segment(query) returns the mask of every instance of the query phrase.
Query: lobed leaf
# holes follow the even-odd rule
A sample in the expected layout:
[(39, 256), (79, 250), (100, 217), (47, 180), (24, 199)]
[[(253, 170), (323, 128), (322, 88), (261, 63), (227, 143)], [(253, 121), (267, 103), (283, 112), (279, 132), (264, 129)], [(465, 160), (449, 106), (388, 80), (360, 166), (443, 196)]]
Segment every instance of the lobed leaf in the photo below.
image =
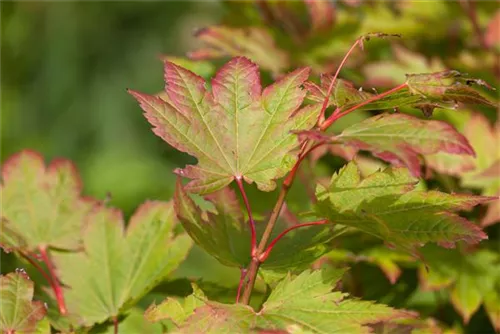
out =
[(332, 222), (356, 228), (379, 238), (390, 244), (414, 253), (416, 246), (430, 242), (434, 242), (446, 247), (451, 247), (458, 241), (474, 244), (487, 238), (486, 234), (478, 227), (453, 212), (468, 209), (493, 198), (469, 195), (448, 194), (436, 191), (420, 191), (415, 189), (416, 179), (411, 176), (407, 169), (401, 168), (389, 168), (383, 171), (376, 172), (363, 179), (355, 162), (350, 162), (332, 177), (330, 184), (326, 187), (318, 185), (316, 192), (318, 200), (315, 210), (316, 216), (327, 218)]
[(347, 294), (339, 292), (332, 292), (332, 286), (342, 277), (344, 270), (334, 271), (306, 271), (294, 278), (288, 276), (278, 284), (262, 307), (260, 311), (256, 312), (248, 306), (239, 304), (231, 305), (206, 301), (204, 306), (196, 308), (193, 313), (179, 328), (179, 333), (259, 333), (275, 331), (287, 331), (293, 328), (293, 332), (300, 333), (369, 333), (369, 328), (365, 325), (378, 322), (414, 316), (408, 312), (395, 310), (387, 306), (353, 299), (346, 299)]
[(288, 67), (288, 54), (277, 47), (271, 35), (264, 29), (257, 27), (253, 27), (237, 28), (225, 26), (212, 26), (201, 29), (196, 33), (196, 37), (203, 42), (206, 46), (189, 53), (189, 57), (194, 60), (220, 58), (229, 56), (234, 57), (242, 55), (254, 61), (264, 68), (275, 73), (280, 73)]
[(85, 218), (93, 205), (92, 201), (81, 198), (81, 182), (74, 166), (70, 161), (62, 159), (53, 160), (50, 165), (46, 167), (42, 157), (33, 151), (25, 150), (10, 157), (2, 167), (2, 182), (1, 189), (3, 197), (2, 214), (0, 225), (3, 232), (0, 241), (0, 246), (7, 251), (13, 250), (32, 251), (41, 247), (45, 248), (50, 247), (67, 250), (77, 250), (81, 245), (81, 232)]
[(475, 155), (474, 151), (467, 139), (446, 122), (430, 120), (422, 120), (412, 116), (401, 114), (381, 114), (346, 128), (340, 135), (333, 139), (358, 149), (371, 151), (376, 156), (397, 166), (405, 165), (416, 177), (420, 176), (420, 166), (419, 155), (425, 155), (440, 152), (463, 155)]
[(297, 158), (297, 152), (291, 152), (298, 144), (297, 137), (290, 131), (305, 130), (315, 125), (321, 105), (317, 104), (299, 109), (305, 94), (300, 87), (309, 76), (309, 69), (301, 68), (285, 76), (261, 92), (260, 77), (257, 66), (246, 58), (237, 57), (225, 64), (217, 73), (212, 82), (212, 93), (205, 90), (205, 80), (189, 71), (167, 61), (165, 67), (166, 95), (165, 99), (132, 91), (129, 92), (138, 100), (145, 112), (146, 117), (153, 126), (153, 131), (172, 146), (198, 158), (198, 166), (188, 166), (177, 173), (192, 180), (186, 187), (190, 191), (205, 194), (221, 189), (237, 178), (242, 178), (249, 182), (255, 182), (260, 190), (271, 191), (276, 187), (274, 180), (285, 175), (292, 167)]
[(115, 209), (106, 208), (102, 206), (97, 208), (89, 215), (86, 228), (83, 233), (84, 252), (62, 253), (55, 253), (53, 257), (61, 280), (65, 286), (65, 298), (70, 314), (78, 316), (80, 325), (87, 326), (102, 322), (111, 317), (116, 316), (136, 302), (157, 284), (171, 273), (186, 256), (191, 246), (191, 240), (184, 234), (174, 237), (173, 232), (176, 222), (172, 203), (146, 202), (138, 208), (132, 217), (125, 232), (122, 213)]
[(1, 312), (0, 321), (0, 330), (4, 333), (34, 333), (47, 312), (46, 307), (41, 301), (32, 301), (34, 290), (34, 284), (24, 271), (20, 270), (13, 273), (0, 276), (0, 308)]
[[(250, 231), (245, 217), (243, 217), (241, 208), (234, 192), (227, 187), (206, 197), (209, 203), (213, 205), (214, 210), (203, 210), (197, 206), (185, 191), (180, 181), (178, 179), (174, 200), (176, 213), (187, 232), (195, 242), (225, 266), (245, 267), (251, 262), (250, 251)], [(289, 233), (276, 245), (268, 259), (262, 264), (261, 268), (274, 270), (285, 271), (302, 267), (311, 263), (331, 249), (328, 244), (335, 236), (331, 226), (318, 225), (298, 229)], [(279, 221), (272, 235), (273, 238), (287, 227), (283, 222)], [(264, 223), (257, 221), (256, 226), (258, 238), (262, 234), (265, 227)]]
[[(422, 110), (426, 116), (430, 116), (435, 107), (454, 109), (458, 103), (471, 104), (482, 104), (492, 106), (497, 106), (470, 86), (475, 85), (485, 86), (491, 89), (490, 85), (479, 79), (469, 78), (456, 71), (441, 71), (441, 72), (417, 74), (407, 74), (406, 87), (375, 101), (365, 104), (356, 110), (382, 110), (403, 107), (414, 107)], [(329, 106), (334, 105), (341, 112), (353, 107), (375, 96), (375, 94), (358, 90), (349, 82), (335, 82), (329, 101)], [(324, 101), (333, 76), (323, 75), (319, 86), (311, 82), (307, 82), (306, 86), (309, 92), (308, 99), (315, 102)], [(339, 100), (338, 95), (349, 97)]]

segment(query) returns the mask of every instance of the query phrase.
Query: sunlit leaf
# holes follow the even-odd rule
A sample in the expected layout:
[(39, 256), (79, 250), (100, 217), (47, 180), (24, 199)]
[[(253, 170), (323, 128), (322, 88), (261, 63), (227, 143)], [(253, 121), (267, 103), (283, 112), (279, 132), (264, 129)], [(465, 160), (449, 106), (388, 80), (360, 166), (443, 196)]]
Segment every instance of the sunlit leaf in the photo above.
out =
[(33, 333), (37, 331), (39, 322), (46, 315), (46, 308), (43, 302), (39, 301), (33, 301), (34, 284), (22, 270), (15, 272), (0, 276), (0, 308), (1, 312), (0, 321), (0, 330), (4, 333), (10, 334), (11, 333)]
[(320, 104), (312, 105), (299, 109), (305, 94), (300, 87), (309, 75), (309, 69), (305, 68), (298, 69), (261, 91), (260, 78), (257, 66), (242, 56), (233, 59), (221, 68), (212, 81), (212, 92), (208, 92), (205, 87), (205, 81), (200, 77), (172, 63), (167, 62), (165, 68), (166, 92), (168, 97), (164, 100), (157, 97), (131, 91), (145, 111), (146, 117), (154, 127), (154, 132), (174, 147), (198, 158), (198, 166), (191, 165), (182, 170), (178, 170), (178, 174), (193, 180), (186, 186), (189, 191), (201, 193), (209, 193), (221, 189), (236, 178), (242, 178), (249, 182), (255, 182), (261, 191), (269, 191), (275, 188), (274, 180), (286, 174), (290, 170), (297, 158), (297, 153), (290, 153), (299, 144), (296, 136), (291, 131), (310, 129), (316, 122)]
[(455, 242), (462, 240), (472, 245), (488, 237), (478, 227), (455, 213), (454, 211), (465, 210), (492, 198), (469, 195), (448, 194), (436, 191), (420, 191), (414, 188), (417, 182), (405, 168), (389, 168), (383, 171), (374, 173), (363, 179), (355, 162), (351, 162), (332, 177), (330, 184), (326, 187), (318, 185), (316, 193), (318, 200), (315, 210), (317, 216), (327, 218), (332, 222), (356, 228), (382, 239), (387, 243), (409, 251), (414, 252), (415, 247), (430, 242), (435, 242), (447, 247), (452, 247)]
[(125, 232), (122, 213), (115, 209), (100, 207), (93, 211), (83, 232), (84, 252), (64, 253), (54, 253), (54, 258), (60, 279), (65, 285), (65, 299), (70, 313), (79, 317), (79, 324), (89, 326), (115, 316), (136, 302), (146, 293), (171, 273), (186, 256), (191, 246), (191, 240), (184, 234), (174, 237), (173, 232), (176, 222), (173, 204), (158, 202), (145, 202), (133, 215)]
[(406, 165), (414, 176), (420, 176), (420, 166), (419, 155), (433, 154), (439, 152), (444, 152), (456, 154), (474, 155), (474, 152), (467, 139), (447, 123), (441, 121), (427, 120), (422, 120), (412, 116), (401, 114), (383, 114), (365, 120), (346, 129), (333, 139), (358, 149), (371, 151), (376, 156), (397, 166)]
[(196, 308), (193, 313), (179, 328), (179, 333), (259, 333), (270, 331), (286, 330), (292, 327), (296, 333), (349, 333), (366, 333), (369, 329), (364, 325), (400, 318), (412, 317), (412, 313), (395, 310), (387, 306), (371, 302), (354, 299), (347, 299), (347, 294), (340, 292), (332, 292), (332, 287), (342, 276), (343, 270), (336, 271), (306, 271), (294, 278), (288, 276), (278, 284), (262, 307), (260, 311), (256, 312), (248, 306), (239, 304), (232, 305), (206, 301), (204, 306)]
[(43, 158), (37, 153), (26, 150), (12, 156), (4, 164), (2, 168), (2, 213), (1, 226), (2, 234), (0, 245), (6, 250), (15, 250), (32, 251), (41, 247), (45, 248), (50, 247), (68, 250), (77, 250), (81, 245), (81, 232), (85, 218), (93, 203), (89, 200), (84, 200), (80, 195), (82, 186), (74, 165), (69, 160), (55, 159), (49, 166), (45, 166)]

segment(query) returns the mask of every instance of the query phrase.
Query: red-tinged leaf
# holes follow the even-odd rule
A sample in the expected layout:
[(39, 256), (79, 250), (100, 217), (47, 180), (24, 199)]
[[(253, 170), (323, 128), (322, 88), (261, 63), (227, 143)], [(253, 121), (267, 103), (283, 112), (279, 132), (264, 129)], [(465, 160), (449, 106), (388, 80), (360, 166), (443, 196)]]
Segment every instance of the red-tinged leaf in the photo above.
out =
[[(250, 233), (247, 222), (243, 216), (241, 208), (234, 192), (227, 187), (205, 197), (213, 206), (215, 210), (203, 210), (197, 206), (184, 190), (180, 180), (178, 180), (174, 200), (176, 212), (186, 231), (196, 243), (224, 265), (238, 267), (247, 267), (251, 260), (250, 251)], [(260, 268), (282, 272), (303, 267), (313, 262), (331, 249), (330, 241), (335, 237), (331, 226), (318, 225), (301, 228), (287, 234), (277, 243), (268, 259), (262, 264)], [(275, 237), (289, 226), (279, 219), (271, 237)], [(261, 236), (265, 227), (265, 223), (256, 221), (257, 235)]]
[(297, 152), (290, 152), (299, 145), (297, 138), (291, 131), (306, 130), (315, 125), (321, 105), (317, 104), (299, 108), (306, 93), (300, 88), (309, 75), (309, 69), (301, 68), (285, 76), (261, 92), (260, 77), (257, 66), (246, 58), (236, 57), (223, 66), (212, 81), (212, 93), (205, 90), (205, 81), (200, 77), (174, 64), (167, 62), (165, 67), (166, 93), (165, 100), (152, 96), (132, 91), (130, 92), (140, 103), (145, 112), (146, 117), (153, 126), (153, 131), (171, 145), (182, 151), (194, 156), (198, 159), (198, 165), (176, 171), (181, 175), (193, 180), (186, 186), (189, 191), (205, 194), (221, 189), (237, 178), (243, 178), (248, 182), (255, 182), (260, 190), (271, 191), (276, 187), (274, 180), (285, 175), (293, 166), (297, 158)]
[(126, 229), (122, 214), (119, 210), (102, 206), (96, 207), (89, 216), (83, 235), (84, 250), (80, 252), (57, 252), (52, 255), (58, 271), (58, 276), (65, 287), (65, 298), (70, 317), (77, 318), (73, 325), (90, 326), (118, 316), (135, 304), (147, 293), (174, 271), (187, 255), (192, 245), (191, 239), (184, 233), (177, 235), (173, 234), (177, 223), (172, 203), (152, 201), (143, 203), (132, 216)]
[(5, 234), (1, 237), (1, 247), (7, 250), (18, 250), (31, 251), (43, 247), (52, 247), (67, 250), (77, 250), (81, 245), (81, 232), (86, 215), (93, 205), (92, 201), (81, 197), (81, 183), (77, 172), (74, 166), (70, 161), (62, 159), (55, 159), (49, 166), (45, 166), (43, 158), (37, 153), (26, 150), (14, 155), (7, 160), (2, 167), (2, 218), (0, 224)]
[(429, 242), (434, 242), (446, 247), (451, 247), (458, 241), (474, 244), (487, 238), (486, 234), (478, 227), (470, 222), (453, 212), (468, 209), (474, 206), (488, 201), (493, 198), (480, 196), (449, 194), (433, 191), (424, 192), (414, 189), (417, 180), (412, 177), (405, 168), (394, 168), (372, 174), (362, 180), (358, 167), (354, 162), (350, 163), (333, 176), (330, 185), (326, 187), (318, 185), (316, 193), (318, 201), (315, 207), (317, 217), (327, 219), (334, 223), (354, 227), (379, 238), (397, 247), (415, 254), (416, 247)]
[(34, 290), (34, 284), (23, 270), (19, 270), (14, 273), (0, 276), (0, 308), (1, 312), (0, 321), (0, 331), (7, 334), (14, 333), (34, 333), (40, 320), (44, 317), (47, 311), (46, 307), (42, 301), (32, 301)]
[[(414, 107), (422, 110), (426, 116), (432, 115), (432, 111), (437, 107), (452, 109), (456, 108), (457, 103), (472, 104), (481, 104), (495, 106), (495, 104), (484, 97), (471, 87), (473, 84), (492, 88), (482, 80), (464, 77), (458, 71), (446, 71), (442, 72), (417, 74), (408, 74), (405, 87), (374, 101), (365, 104), (356, 110), (379, 110), (392, 109), (400, 107)], [(356, 90), (352, 84), (338, 82), (336, 81), (329, 100), (329, 106), (334, 105), (341, 112), (350, 109), (375, 96), (375, 94)], [(305, 84), (309, 92), (308, 99), (312, 101), (324, 101), (329, 86), (333, 77), (325, 75), (320, 86), (310, 82)], [(344, 98), (338, 99), (339, 95)]]
[(416, 317), (413, 313), (402, 310), (396, 310), (384, 305), (355, 299), (348, 299), (345, 293), (332, 291), (333, 286), (342, 276), (345, 270), (327, 271), (316, 271), (312, 272), (308, 270), (293, 278), (289, 275), (282, 280), (271, 293), (259, 312), (255, 311), (247, 305), (237, 304), (231, 305), (204, 300), (205, 305), (195, 309), (192, 313), (178, 329), (178, 333), (239, 333), (243, 334), (258, 333), (279, 333), (284, 330), (288, 333), (369, 333), (369, 324), (396, 319)]
[(496, 196), (496, 200), (488, 204), (487, 212), (481, 221), (481, 225), (484, 227), (492, 225), (496, 223), (500, 222), (500, 194), (499, 192)]
[(305, 0), (304, 1), (309, 12), (310, 19), (312, 26), (312, 31), (314, 32), (326, 30), (332, 27), (335, 15), (335, 10), (333, 4), (329, 1)]
[(206, 44), (206, 47), (200, 49), (189, 53), (189, 57), (193, 59), (210, 59), (224, 57), (234, 57), (242, 55), (259, 64), (261, 67), (276, 73), (279, 73), (288, 67), (288, 55), (277, 47), (272, 37), (266, 30), (256, 27), (236, 28), (224, 26), (211, 26), (198, 31), (196, 37)]
[[(353, 147), (357, 150), (368, 150), (376, 156), (397, 166), (407, 166), (414, 176), (420, 176), (420, 161), (419, 156), (444, 152), (458, 154), (474, 155), (474, 151), (464, 136), (458, 132), (449, 124), (441, 121), (427, 120), (422, 120), (415, 117), (403, 114), (381, 114), (353, 125), (344, 130), (340, 135), (331, 138), (332, 142), (341, 143)], [(327, 136), (309, 131), (301, 134), (318, 141), (327, 141)]]

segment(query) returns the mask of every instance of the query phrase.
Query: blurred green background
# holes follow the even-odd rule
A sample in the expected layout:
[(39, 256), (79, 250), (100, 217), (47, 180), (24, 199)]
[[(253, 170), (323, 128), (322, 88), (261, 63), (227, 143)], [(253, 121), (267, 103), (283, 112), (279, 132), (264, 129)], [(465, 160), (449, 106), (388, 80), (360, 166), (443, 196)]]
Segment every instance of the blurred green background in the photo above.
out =
[[(82, 176), (85, 194), (102, 199), (110, 196), (111, 205), (118, 207), (128, 215), (146, 199), (171, 199), (175, 184), (173, 169), (195, 162), (194, 158), (178, 152), (153, 134), (136, 101), (126, 92), (127, 88), (149, 93), (159, 92), (163, 86), (161, 55), (182, 56), (200, 45), (192, 33), (200, 28), (218, 23), (224, 18), (224, 22), (242, 26), (258, 20), (251, 2), (240, 3), (232, 2), (226, 7), (218, 2), (164, 1), (136, 2), (7, 2), (1, 1), (1, 162), (12, 154), (26, 148), (38, 151), (49, 161), (56, 157), (65, 157), (75, 162)], [(370, 31), (402, 33), (404, 38), (397, 42), (409, 52), (394, 51), (390, 41), (372, 41), (366, 53), (356, 52), (353, 63), (341, 75), (357, 83), (384, 89), (375, 84), (380, 77), (401, 81), (408, 72), (436, 71), (445, 68), (454, 68), (486, 80), (498, 88), (500, 74), (492, 70), (496, 58), (498, 71), (498, 43), (495, 51), (482, 49), (475, 38), (473, 26), (458, 1), (413, 1), (397, 20), (390, 9), (392, 2), (372, 1), (370, 6), (360, 7), (346, 5), (337, 13), (336, 26), (330, 31), (305, 41), (303, 49), (286, 39), (289, 34), (280, 25), (270, 28), (283, 49), (292, 50), (296, 57), (291, 60), (291, 67), (307, 64), (312, 65), (316, 73), (338, 64), (338, 60), (360, 34)], [(406, 270), (398, 285), (390, 285), (378, 269), (362, 264), (353, 267), (353, 277), (359, 274), (358, 286), (367, 286), (363, 298), (374, 299), (400, 307), (407, 307), (403, 302), (417, 287), (415, 269)], [(235, 289), (239, 275), (238, 269), (224, 267), (196, 246), (187, 260), (176, 273), (176, 277), (202, 277), (207, 281)], [(453, 309), (439, 300), (440, 295), (422, 294), (414, 298), (414, 304), (423, 304), (430, 314), (438, 314), (451, 325), (459, 322)], [(189, 282), (181, 279), (163, 284), (140, 305), (146, 308), (157, 294), (188, 294)], [(261, 214), (272, 207), (276, 194), (257, 194), (254, 187), (248, 187), (254, 210)], [(479, 22), (484, 29), (498, 10), (498, 2), (482, 1), (477, 6)], [(486, 316), (483, 311), (472, 319), (470, 334), (492, 330)], [(308, 198), (302, 187), (291, 192), (290, 205), (308, 207)], [(339, 158), (327, 157), (320, 176), (328, 176), (344, 162)], [(364, 247), (372, 241), (357, 236), (343, 239), (343, 248)], [(337, 123), (337, 127), (366, 118), (371, 113), (359, 112)], [(492, 108), (476, 108), (492, 121), (497, 120), (497, 111)], [(498, 241), (499, 225), (488, 229), (491, 242)], [(447, 113), (442, 119), (460, 118), (460, 114)], [(442, 178), (447, 182), (457, 186), (456, 179)], [(10, 271), (3, 262), (2, 272)], [(493, 99), (497, 92), (486, 92)], [(294, 6), (301, 7), (298, 0)]]

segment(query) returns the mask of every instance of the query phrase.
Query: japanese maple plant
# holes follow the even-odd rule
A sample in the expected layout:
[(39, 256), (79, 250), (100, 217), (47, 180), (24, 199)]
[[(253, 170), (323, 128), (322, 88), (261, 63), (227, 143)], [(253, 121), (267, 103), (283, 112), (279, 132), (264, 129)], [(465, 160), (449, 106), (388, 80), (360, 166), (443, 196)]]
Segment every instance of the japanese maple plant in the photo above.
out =
[[(364, 91), (338, 76), (348, 57), (370, 37), (380, 37), (384, 34), (370, 34), (357, 39), (333, 72), (317, 76), (307, 67), (300, 67), (288, 73), (274, 73), (274, 82), (263, 88), (258, 59), (237, 55), (221, 66), (210, 81), (167, 59), (164, 65), (165, 90), (156, 96), (129, 89), (156, 135), (175, 148), (196, 158), (198, 163), (174, 170), (178, 177), (172, 202), (148, 201), (141, 205), (125, 225), (122, 213), (105, 202), (84, 197), (76, 169), (68, 160), (56, 160), (46, 166), (42, 157), (33, 151), (23, 151), (9, 158), (2, 166), (2, 232), (0, 242), (4, 251), (15, 253), (30, 268), (37, 269), (49, 286), (40, 290), (37, 301), (33, 301), (34, 285), (28, 276), (39, 275), (21, 270), (1, 276), (1, 329), (6, 333), (50, 333), (51, 328), (63, 333), (92, 331), (127, 332), (125, 322), (138, 312), (136, 306), (153, 289), (167, 279), (188, 254), (193, 242), (226, 266), (239, 268), (242, 273), (231, 303), (214, 299), (193, 281), (191, 296), (169, 297), (146, 310), (140, 332), (211, 333), (365, 333), (371, 330), (402, 332), (406, 330), (439, 331), (439, 325), (409, 309), (399, 309), (348, 295), (340, 283), (349, 269), (332, 261), (339, 240), (361, 232), (383, 241), (382, 256), (370, 255), (387, 273), (392, 282), (397, 279), (389, 252), (428, 268), (419, 274), (432, 275), (433, 254), (420, 248), (429, 243), (445, 248), (471, 248), (488, 237), (479, 226), (459, 213), (493, 201), (498, 197), (428, 190), (422, 179), (422, 164), (431, 165), (437, 155), (474, 157), (475, 151), (466, 137), (447, 122), (431, 119), (433, 108), (453, 108), (459, 104), (495, 105), (475, 89), (487, 83), (450, 70), (431, 73), (408, 74), (398, 86), (380, 93)], [(329, 152), (335, 152), (349, 161), (328, 178), (310, 176), (301, 191), (310, 193), (306, 211), (296, 212), (286, 205), (287, 196), (301, 171)], [(336, 133), (331, 127), (344, 117), (361, 110), (381, 111)], [(254, 212), (248, 190), (278, 193), (265, 211)], [(484, 304), (496, 328), (500, 328), (498, 295), (485, 296)], [(398, 111), (403, 106), (423, 110), (425, 118)], [(495, 261), (488, 252), (479, 254), (493, 265)], [(367, 164), (368, 153), (381, 160)], [(450, 251), (435, 248), (436, 255)], [(258, 290), (258, 299), (252, 299), (253, 290)]]

